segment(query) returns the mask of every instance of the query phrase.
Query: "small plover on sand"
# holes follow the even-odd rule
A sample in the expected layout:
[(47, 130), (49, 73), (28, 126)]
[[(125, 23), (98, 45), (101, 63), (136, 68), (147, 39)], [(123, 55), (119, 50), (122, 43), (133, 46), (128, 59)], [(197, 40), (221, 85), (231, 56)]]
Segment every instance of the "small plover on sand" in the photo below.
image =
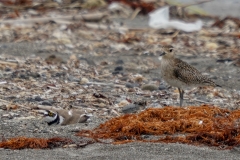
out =
[(191, 87), (211, 86), (216, 87), (221, 87), (221, 86), (217, 84), (210, 79), (206, 76), (201, 74), (201, 72), (200, 72), (192, 66), (185, 62), (175, 57), (174, 52), (174, 48), (171, 46), (163, 46), (162, 49), (163, 49), (161, 55), (160, 53), (161, 59), (160, 69), (161, 71), (161, 75), (165, 82), (174, 87), (177, 87), (180, 95), (180, 108), (182, 105), (183, 101), (184, 89)]
[(59, 125), (66, 125), (79, 123), (83, 123), (87, 121), (89, 117), (93, 115), (89, 114), (87, 114), (83, 111), (77, 110), (75, 109), (67, 110), (59, 108), (52, 107), (46, 106), (39, 106), (35, 109), (38, 109), (41, 114), (43, 114), (44, 120), (45, 121), (49, 124), (47, 125), (54, 125), (52, 124)]

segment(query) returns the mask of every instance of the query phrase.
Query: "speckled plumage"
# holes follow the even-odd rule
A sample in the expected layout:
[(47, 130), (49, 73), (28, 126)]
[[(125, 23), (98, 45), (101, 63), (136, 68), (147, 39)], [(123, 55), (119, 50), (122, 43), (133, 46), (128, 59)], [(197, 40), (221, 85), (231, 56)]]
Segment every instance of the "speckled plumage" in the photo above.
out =
[(160, 70), (161, 68), (161, 75), (164, 80), (170, 85), (174, 87), (177, 87), (180, 93), (180, 106), (182, 106), (183, 98), (184, 91), (183, 90), (188, 87), (209, 86), (215, 86), (213, 87), (219, 86), (214, 82), (206, 76), (202, 75), (199, 71), (192, 66), (185, 62), (177, 58), (175, 58), (173, 51), (173, 47), (171, 46), (165, 46), (164, 48), (163, 46), (163, 51), (162, 56)]

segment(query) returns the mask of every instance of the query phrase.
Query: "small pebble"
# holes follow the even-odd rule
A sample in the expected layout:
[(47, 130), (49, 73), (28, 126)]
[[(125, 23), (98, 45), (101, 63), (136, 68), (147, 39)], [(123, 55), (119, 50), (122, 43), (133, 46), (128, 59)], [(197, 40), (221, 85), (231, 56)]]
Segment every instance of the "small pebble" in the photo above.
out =
[(24, 74), (20, 74), (19, 78), (24, 79), (28, 79), (29, 77), (28, 76)]
[(7, 72), (11, 71), (11, 68), (7, 68), (9, 67), (5, 68), (6, 73)]
[(124, 85), (128, 88), (140, 87), (139, 86), (139, 84), (135, 83), (128, 83), (128, 82)]
[(5, 110), (7, 110), (7, 106), (6, 105), (2, 105), (1, 104), (0, 109)]
[(112, 73), (113, 75), (120, 74), (123, 72), (117, 71), (113, 71)]
[(33, 99), (36, 101), (43, 101), (43, 99), (41, 97), (37, 96)]
[(126, 100), (123, 100), (117, 104), (119, 105), (117, 106), (122, 107), (126, 106), (130, 103)]
[(137, 112), (140, 108), (140, 106), (135, 104), (128, 104), (130, 105), (126, 105), (126, 106), (122, 108), (122, 112), (126, 114), (127, 113), (133, 113)]
[(164, 85), (162, 84), (161, 84), (160, 85), (158, 89), (160, 90), (164, 90), (168, 88)]
[(46, 100), (42, 102), (42, 105), (52, 106), (52, 103), (50, 101)]
[(146, 84), (142, 86), (141, 89), (143, 90), (147, 90), (151, 91), (158, 90), (158, 86), (157, 86), (153, 84)]
[(87, 79), (87, 78), (83, 77), (80, 82), (80, 84), (83, 84), (81, 85), (86, 84), (90, 81)]
[(34, 78), (40, 78), (42, 76), (38, 73), (31, 73), (28, 75)]
[(124, 64), (124, 61), (120, 59), (116, 61), (116, 65), (117, 64), (119, 65)]
[(68, 145), (64, 145), (63, 148), (76, 148), (78, 146), (75, 144), (72, 144)]
[(116, 71), (122, 71), (123, 69), (123, 67), (122, 66), (118, 66), (113, 70)]

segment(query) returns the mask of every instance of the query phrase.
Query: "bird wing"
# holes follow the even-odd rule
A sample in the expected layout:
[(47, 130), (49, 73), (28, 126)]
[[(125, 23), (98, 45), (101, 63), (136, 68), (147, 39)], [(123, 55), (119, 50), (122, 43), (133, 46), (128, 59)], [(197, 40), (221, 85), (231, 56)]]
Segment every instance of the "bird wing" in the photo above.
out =
[(175, 59), (174, 62), (175, 60), (176, 68), (187, 71), (188, 72), (194, 73), (197, 74), (201, 74), (201, 72), (200, 72), (195, 68), (187, 63), (179, 59)]
[(187, 84), (189, 83), (200, 84), (215, 86), (215, 83), (206, 76), (202, 75), (197, 69), (185, 62), (179, 59), (175, 59), (177, 65), (174, 69), (173, 71), (176, 78)]
[(174, 72), (174, 76), (181, 81), (187, 84), (193, 82), (197, 82), (199, 80), (198, 76), (193, 76), (197, 74), (193, 74), (191, 71), (187, 70), (184, 70), (177, 68), (172, 72)]

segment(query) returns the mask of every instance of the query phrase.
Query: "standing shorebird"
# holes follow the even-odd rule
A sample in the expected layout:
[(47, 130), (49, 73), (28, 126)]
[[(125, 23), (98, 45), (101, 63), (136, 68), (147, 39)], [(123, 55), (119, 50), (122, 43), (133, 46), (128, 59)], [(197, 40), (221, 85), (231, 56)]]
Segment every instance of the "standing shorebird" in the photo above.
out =
[(180, 96), (180, 108), (182, 105), (183, 101), (184, 89), (190, 87), (209, 86), (218, 87), (216, 86), (221, 87), (214, 82), (206, 76), (202, 75), (199, 71), (192, 66), (185, 62), (177, 58), (175, 58), (174, 53), (174, 48), (171, 46), (165, 46), (161, 49), (163, 49), (163, 52), (159, 55), (162, 56), (160, 68), (162, 78), (170, 85), (178, 88)]

